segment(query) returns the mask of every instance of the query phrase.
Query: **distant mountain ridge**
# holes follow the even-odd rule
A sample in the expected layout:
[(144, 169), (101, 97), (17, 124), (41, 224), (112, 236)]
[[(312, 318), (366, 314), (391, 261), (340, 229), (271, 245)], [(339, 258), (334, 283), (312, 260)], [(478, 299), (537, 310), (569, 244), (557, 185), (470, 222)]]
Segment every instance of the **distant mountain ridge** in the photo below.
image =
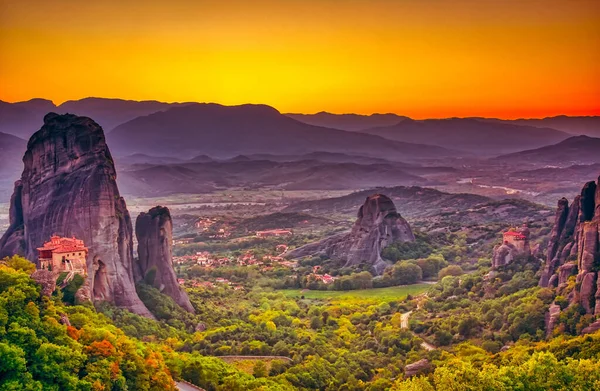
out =
[(315, 114), (286, 113), (285, 115), (310, 125), (325, 127), (350, 131), (359, 131), (376, 127), (391, 126), (410, 118), (391, 113), (381, 114), (377, 113), (369, 115), (351, 114), (334, 114), (323, 111)]
[(595, 138), (583, 135), (571, 137), (561, 142), (543, 147), (500, 156), (496, 159), (515, 163), (524, 162), (531, 164), (550, 164), (562, 167), (577, 165), (586, 165), (600, 163), (600, 138)]
[(446, 149), (442, 147), (389, 141), (381, 137), (359, 133), (308, 125), (281, 114), (274, 108), (264, 105), (223, 106), (216, 104), (188, 104), (134, 119), (117, 127), (108, 134), (108, 142), (117, 155), (126, 155), (138, 153), (160, 156), (190, 157), (204, 154), (216, 158), (225, 158), (241, 155), (266, 153), (273, 154), (304, 154), (318, 151), (354, 154), (396, 160), (427, 158), (437, 158), (445, 156), (460, 156), (460, 152)]
[(546, 145), (558, 142), (568, 138), (569, 134), (553, 129), (519, 125), (509, 123), (490, 121), (485, 121), (469, 118), (450, 118), (446, 119), (414, 120), (406, 119), (392, 126), (375, 128), (363, 130), (362, 133), (377, 135), (395, 141), (432, 145), (470, 152), (479, 155), (498, 155)]
[(509, 121), (505, 120), (499, 120), (505, 122), (509, 122), (521, 125), (540, 127), (547, 127), (563, 131), (575, 135), (585, 135), (593, 137), (600, 137), (600, 116), (574, 116), (558, 115), (560, 116), (549, 117), (538, 119), (518, 119)]

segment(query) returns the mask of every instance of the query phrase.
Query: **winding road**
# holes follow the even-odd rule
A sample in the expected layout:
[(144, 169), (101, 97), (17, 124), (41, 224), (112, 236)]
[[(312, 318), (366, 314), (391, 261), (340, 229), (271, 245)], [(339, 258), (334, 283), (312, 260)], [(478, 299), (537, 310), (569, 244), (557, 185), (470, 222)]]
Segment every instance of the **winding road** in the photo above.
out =
[[(409, 318), (413, 311), (411, 311), (401, 314), (401, 329), (409, 329)], [(424, 341), (421, 343), (421, 347), (428, 351), (431, 351), (436, 349), (436, 347)], [(420, 301), (416, 309), (420, 309), (421, 305)]]

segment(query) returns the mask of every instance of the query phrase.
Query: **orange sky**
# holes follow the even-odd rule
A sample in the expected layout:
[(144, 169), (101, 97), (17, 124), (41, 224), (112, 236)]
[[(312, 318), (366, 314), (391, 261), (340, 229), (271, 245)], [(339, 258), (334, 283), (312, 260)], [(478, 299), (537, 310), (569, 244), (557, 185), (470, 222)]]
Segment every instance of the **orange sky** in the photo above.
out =
[(582, 115), (600, 114), (600, 0), (301, 0), (208, 1), (196, 0), (119, 0), (97, 1), (65, 0), (0, 0), (0, 100), (13, 101), (42, 97), (58, 102), (90, 96), (171, 101), (202, 101), (226, 104), (266, 103), (284, 112), (394, 112), (416, 118), (457, 116), (536, 117), (559, 114)]

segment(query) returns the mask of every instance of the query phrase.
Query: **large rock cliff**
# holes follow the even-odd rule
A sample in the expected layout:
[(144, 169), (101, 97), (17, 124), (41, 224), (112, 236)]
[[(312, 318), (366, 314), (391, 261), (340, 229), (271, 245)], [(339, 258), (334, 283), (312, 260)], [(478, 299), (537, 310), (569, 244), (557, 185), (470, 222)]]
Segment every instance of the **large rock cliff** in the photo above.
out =
[[(586, 314), (595, 315), (600, 315), (600, 285), (597, 280), (600, 269), (600, 177), (599, 183), (593, 182), (586, 183), (582, 190), (581, 195), (577, 196), (571, 204), (564, 198), (559, 201), (556, 218), (548, 246), (546, 263), (543, 269), (539, 285), (543, 287), (557, 287), (561, 294), (567, 294), (571, 305), (578, 304)], [(570, 285), (569, 280), (571, 276), (575, 276), (575, 283)]]
[(135, 230), (138, 243), (138, 261), (134, 269), (135, 281), (144, 280), (165, 294), (173, 298), (176, 303), (186, 310), (193, 313), (194, 309), (186, 293), (179, 287), (172, 263), (172, 221), (169, 208), (158, 206), (151, 209), (146, 213), (141, 213), (136, 220)]
[(391, 243), (397, 241), (414, 241), (414, 236), (408, 223), (397, 211), (393, 201), (387, 196), (380, 194), (376, 194), (368, 197), (363, 205), (359, 208), (357, 219), (350, 233), (336, 235), (316, 243), (308, 244), (290, 252), (287, 257), (296, 258), (311, 255), (324, 254), (332, 259), (344, 262), (344, 266), (351, 266), (366, 263), (371, 265), (376, 274), (381, 274), (388, 265), (381, 257), (381, 251)]
[(69, 114), (61, 115), (50, 113), (44, 117), (44, 126), (30, 138), (23, 160), (24, 168), (20, 181), (16, 182), (10, 208), (10, 226), (0, 241), (0, 257), (17, 253), (37, 262), (37, 249), (53, 235), (74, 236), (84, 241), (89, 250), (87, 268), (89, 272), (88, 281), (93, 301), (106, 301), (145, 316), (152, 316), (137, 295), (134, 284), (132, 227), (130, 218), (124, 199), (120, 197), (116, 182), (116, 171), (101, 127), (89, 118)]

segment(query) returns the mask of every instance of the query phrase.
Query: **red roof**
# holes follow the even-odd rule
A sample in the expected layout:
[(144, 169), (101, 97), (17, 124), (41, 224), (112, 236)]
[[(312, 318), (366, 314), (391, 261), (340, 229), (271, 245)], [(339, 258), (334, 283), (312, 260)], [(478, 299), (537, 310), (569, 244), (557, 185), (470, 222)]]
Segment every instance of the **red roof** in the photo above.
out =
[(508, 231), (503, 234), (503, 235), (508, 236), (513, 236), (518, 239), (526, 239), (526, 236), (519, 232), (515, 231)]
[(83, 240), (76, 239), (75, 237), (71, 238), (67, 238), (56, 236), (52, 236), (49, 242), (44, 243), (43, 247), (37, 248), (40, 251), (50, 251), (56, 253), (67, 253), (81, 251), (88, 251), (88, 248), (84, 246)]

